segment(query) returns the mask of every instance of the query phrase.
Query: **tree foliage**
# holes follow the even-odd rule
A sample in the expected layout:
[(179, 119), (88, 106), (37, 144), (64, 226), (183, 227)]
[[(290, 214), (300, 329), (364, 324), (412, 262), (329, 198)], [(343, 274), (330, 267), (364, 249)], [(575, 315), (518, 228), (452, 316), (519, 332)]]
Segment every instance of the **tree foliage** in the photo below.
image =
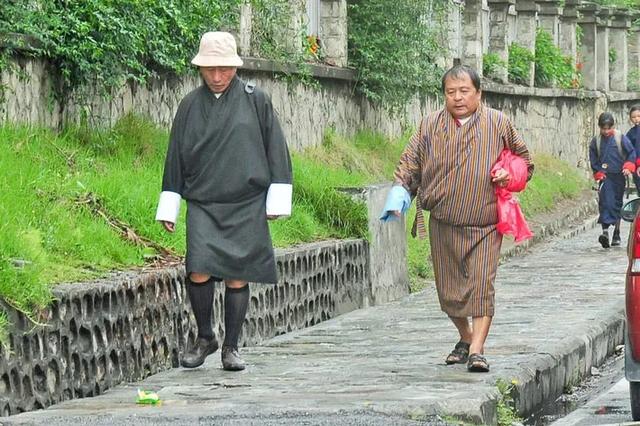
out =
[(151, 76), (168, 71), (182, 74), (188, 67), (189, 59), (198, 48), (199, 38), (203, 32), (234, 27), (237, 20), (239, 0), (47, 0), (27, 2), (23, 0), (5, 0), (0, 11), (0, 33), (17, 33), (26, 35), (36, 41), (34, 55), (49, 59), (62, 77), (61, 90), (89, 85), (102, 89), (104, 93), (128, 80), (143, 82)]
[(446, 53), (444, 38), (440, 33), (447, 5), (443, 0), (426, 1), (414, 0), (351, 0), (349, 6), (349, 62), (358, 72), (358, 89), (370, 99), (394, 107), (401, 106), (417, 94), (433, 93), (439, 91), (441, 71), (437, 64), (439, 59)]

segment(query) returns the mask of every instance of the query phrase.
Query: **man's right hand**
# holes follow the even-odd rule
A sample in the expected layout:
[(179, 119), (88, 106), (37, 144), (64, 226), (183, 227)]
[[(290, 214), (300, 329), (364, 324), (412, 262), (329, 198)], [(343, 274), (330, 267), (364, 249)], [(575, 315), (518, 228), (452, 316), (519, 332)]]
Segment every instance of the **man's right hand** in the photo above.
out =
[(397, 217), (401, 217), (401, 212), (397, 210), (393, 210), (391, 211), (390, 212), (390, 213)]
[(165, 221), (160, 221), (167, 232), (173, 233), (175, 230), (175, 225), (173, 222)]

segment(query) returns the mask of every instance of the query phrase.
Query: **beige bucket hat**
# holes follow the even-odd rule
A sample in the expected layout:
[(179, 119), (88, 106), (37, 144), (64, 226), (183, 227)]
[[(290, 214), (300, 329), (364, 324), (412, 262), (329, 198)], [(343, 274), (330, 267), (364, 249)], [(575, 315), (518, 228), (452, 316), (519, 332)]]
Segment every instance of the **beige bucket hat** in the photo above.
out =
[(192, 59), (191, 63), (200, 67), (215, 67), (219, 66), (228, 67), (238, 67), (243, 65), (243, 61), (237, 54), (237, 49), (236, 42), (232, 34), (225, 32), (206, 32), (201, 38), (198, 54)]

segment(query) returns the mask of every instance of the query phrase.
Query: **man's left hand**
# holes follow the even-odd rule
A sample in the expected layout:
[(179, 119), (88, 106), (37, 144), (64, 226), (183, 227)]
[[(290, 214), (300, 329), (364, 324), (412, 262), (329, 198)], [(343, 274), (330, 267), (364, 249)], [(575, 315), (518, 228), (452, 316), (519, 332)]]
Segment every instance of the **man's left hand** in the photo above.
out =
[(501, 187), (505, 187), (508, 183), (511, 178), (511, 177), (508, 172), (504, 169), (498, 169), (492, 178), (492, 182), (497, 185)]
[(631, 176), (633, 173), (628, 169), (623, 169), (622, 172), (624, 176)]

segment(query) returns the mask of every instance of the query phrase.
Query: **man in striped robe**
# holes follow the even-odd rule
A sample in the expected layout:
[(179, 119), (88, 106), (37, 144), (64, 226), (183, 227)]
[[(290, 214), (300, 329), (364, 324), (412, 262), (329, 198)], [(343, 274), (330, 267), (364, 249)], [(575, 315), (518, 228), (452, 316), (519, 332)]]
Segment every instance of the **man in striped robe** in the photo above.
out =
[(446, 364), (467, 363), (468, 371), (489, 372), (489, 365), (484, 356), (484, 346), (494, 314), (494, 284), (502, 239), (496, 228), (498, 217), (494, 184), (505, 186), (511, 177), (502, 169), (492, 177), (491, 170), (503, 149), (507, 148), (527, 162), (529, 180), (534, 169), (527, 147), (509, 119), (501, 112), (484, 106), (481, 102), (481, 90), (479, 75), (469, 67), (458, 65), (447, 71), (442, 78), (442, 87), (445, 97), (446, 108), (426, 115), (405, 149), (395, 172), (395, 185), (390, 192), (381, 220), (398, 217), (408, 209), (412, 198), (416, 197), (420, 214), (422, 209), (430, 211), (429, 224), (429, 237), (436, 283), (441, 309), (448, 315), (460, 334), (460, 340), (446, 359)]

